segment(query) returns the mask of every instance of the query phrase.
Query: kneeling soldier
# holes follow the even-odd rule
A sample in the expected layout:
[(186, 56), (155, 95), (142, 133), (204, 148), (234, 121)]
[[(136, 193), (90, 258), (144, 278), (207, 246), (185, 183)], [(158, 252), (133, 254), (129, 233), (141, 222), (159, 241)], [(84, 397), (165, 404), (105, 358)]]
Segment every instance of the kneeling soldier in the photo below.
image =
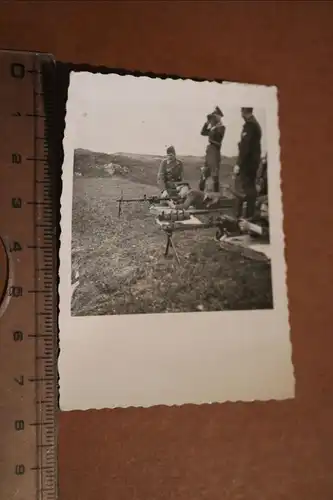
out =
[(167, 157), (162, 160), (158, 173), (157, 179), (157, 183), (160, 188), (162, 192), (162, 197), (173, 197), (177, 195), (177, 183), (183, 181), (184, 171), (183, 167), (183, 163), (176, 157), (176, 152), (174, 146), (167, 147)]

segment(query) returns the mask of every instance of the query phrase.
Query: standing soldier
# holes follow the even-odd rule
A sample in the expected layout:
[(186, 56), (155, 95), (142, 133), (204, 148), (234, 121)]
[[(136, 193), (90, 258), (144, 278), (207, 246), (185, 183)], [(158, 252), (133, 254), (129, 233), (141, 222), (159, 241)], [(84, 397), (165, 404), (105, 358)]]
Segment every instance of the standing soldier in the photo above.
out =
[(267, 164), (267, 152), (263, 157), (262, 159), (258, 170), (256, 183), (257, 185), (257, 190), (258, 196), (268, 195), (268, 185)]
[(235, 184), (240, 184), (242, 195), (238, 197), (237, 210), (237, 217), (242, 217), (243, 202), (246, 201), (246, 212), (245, 217), (248, 219), (253, 217), (255, 208), (257, 192), (256, 185), (257, 173), (261, 159), (261, 141), (262, 133), (261, 128), (253, 113), (253, 108), (243, 107), (241, 113), (245, 123), (244, 123), (239, 144), (239, 153), (237, 163), (234, 168)]
[(174, 146), (169, 146), (166, 151), (167, 157), (162, 160), (158, 173), (157, 183), (160, 188), (162, 192), (162, 196), (166, 196), (173, 197), (177, 195), (177, 191), (176, 189), (177, 183), (183, 181), (184, 171), (183, 167), (183, 163), (176, 156), (176, 152)]
[(205, 191), (206, 180), (210, 177), (212, 177), (214, 185), (213, 190), (218, 193), (220, 188), (219, 181), (222, 142), (225, 134), (225, 127), (222, 122), (223, 114), (219, 107), (216, 107), (213, 113), (207, 115), (207, 119), (201, 131), (201, 135), (208, 137), (208, 144), (206, 149), (205, 162), (202, 172), (199, 187), (201, 191)]

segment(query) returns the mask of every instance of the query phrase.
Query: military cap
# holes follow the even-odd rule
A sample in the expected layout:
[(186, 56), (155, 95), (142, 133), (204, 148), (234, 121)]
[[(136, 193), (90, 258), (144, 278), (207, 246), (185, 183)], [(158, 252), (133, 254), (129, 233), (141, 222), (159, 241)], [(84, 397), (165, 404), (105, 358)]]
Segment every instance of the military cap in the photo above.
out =
[(217, 115), (222, 117), (224, 116), (222, 111), (221, 110), (218, 106), (216, 106), (214, 111), (213, 113)]
[(253, 111), (253, 107), (243, 107), (242, 106), (241, 111), (249, 113), (252, 113)]
[(175, 150), (174, 146), (170, 145), (172, 146), (167, 147), (166, 153), (169, 154), (174, 154), (175, 156)]

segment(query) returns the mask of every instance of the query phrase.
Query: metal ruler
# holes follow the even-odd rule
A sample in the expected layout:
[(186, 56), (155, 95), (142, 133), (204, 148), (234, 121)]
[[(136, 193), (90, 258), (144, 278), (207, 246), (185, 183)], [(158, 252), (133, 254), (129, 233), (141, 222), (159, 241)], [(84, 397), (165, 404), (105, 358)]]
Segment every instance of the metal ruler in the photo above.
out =
[(26, 52), (0, 51), (0, 267), (0, 483), (0, 498), (4, 500), (55, 500), (57, 496), (57, 445), (56, 422), (58, 400), (57, 391), (57, 256), (56, 232), (57, 224), (54, 206), (53, 173), (48, 146), (52, 121), (52, 77), (55, 65), (51, 56)]

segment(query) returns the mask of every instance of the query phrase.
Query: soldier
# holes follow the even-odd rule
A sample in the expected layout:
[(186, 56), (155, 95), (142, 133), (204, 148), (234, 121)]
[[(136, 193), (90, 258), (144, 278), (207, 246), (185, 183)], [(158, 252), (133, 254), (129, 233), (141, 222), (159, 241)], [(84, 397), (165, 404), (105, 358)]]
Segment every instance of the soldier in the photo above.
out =
[(258, 170), (256, 183), (257, 187), (257, 192), (258, 196), (264, 196), (268, 194), (268, 185), (267, 164), (267, 152), (263, 157), (262, 159)]
[(269, 242), (270, 236), (269, 224), (268, 201), (268, 197), (263, 195), (257, 203), (255, 211), (251, 221), (247, 220), (239, 220), (239, 226), (242, 232), (247, 233), (254, 237), (261, 237), (264, 241)]
[(183, 185), (178, 191), (180, 202), (176, 203), (170, 204), (173, 208), (181, 210), (186, 210), (192, 207), (195, 209), (210, 209), (225, 208), (226, 203), (224, 198), (221, 193), (213, 192), (203, 192), (200, 190), (195, 189), (191, 189), (188, 185)]
[(157, 182), (162, 192), (162, 196), (167, 197), (172, 197), (177, 195), (176, 189), (177, 183), (183, 181), (184, 171), (183, 167), (183, 163), (176, 157), (176, 152), (174, 146), (169, 146), (166, 151), (167, 157), (162, 160), (158, 173)]
[(243, 202), (246, 201), (246, 212), (245, 216), (248, 220), (254, 215), (257, 192), (256, 187), (257, 172), (261, 161), (261, 141), (262, 133), (261, 128), (253, 113), (253, 108), (243, 107), (241, 113), (245, 123), (244, 123), (239, 144), (239, 153), (237, 163), (234, 168), (235, 184), (239, 183), (243, 195), (238, 195), (237, 212), (237, 217), (241, 217), (242, 214)]
[(220, 172), (221, 150), (222, 143), (225, 133), (225, 127), (222, 122), (223, 114), (219, 107), (216, 107), (213, 113), (207, 115), (207, 119), (201, 131), (201, 135), (208, 137), (208, 144), (206, 149), (205, 162), (202, 172), (199, 187), (200, 191), (204, 191), (205, 189), (206, 180), (210, 177), (212, 177), (214, 184), (214, 191), (219, 193), (219, 176)]

